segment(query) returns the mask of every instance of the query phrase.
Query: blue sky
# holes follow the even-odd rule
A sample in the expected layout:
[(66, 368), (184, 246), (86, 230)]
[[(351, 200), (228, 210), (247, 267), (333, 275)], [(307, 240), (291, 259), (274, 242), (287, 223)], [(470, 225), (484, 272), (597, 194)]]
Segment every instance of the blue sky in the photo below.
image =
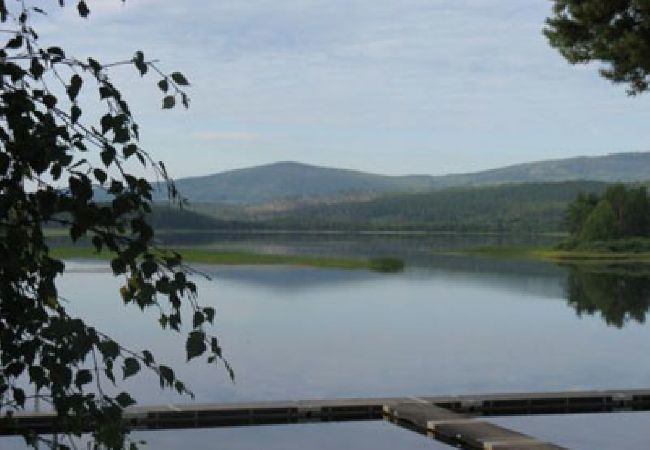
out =
[(97, 55), (104, 61), (128, 59), (140, 48), (147, 57), (160, 59), (162, 68), (182, 71), (190, 79), (192, 103), (190, 110), (161, 111), (155, 77), (142, 80), (129, 68), (118, 69), (112, 77), (124, 87), (142, 127), (144, 145), (177, 176), (197, 175), (283, 160), (290, 160), (390, 174), (467, 172), (521, 162), (574, 156), (650, 150), (650, 96), (628, 97), (623, 86), (614, 86), (597, 75), (597, 65), (571, 67), (548, 45), (540, 31), (552, 2), (512, 0), (229, 0), (200, 1), (142, 0), (89, 0), (93, 12), (87, 21), (73, 16), (73, 7), (40, 20), (42, 43), (61, 43), (78, 57)]

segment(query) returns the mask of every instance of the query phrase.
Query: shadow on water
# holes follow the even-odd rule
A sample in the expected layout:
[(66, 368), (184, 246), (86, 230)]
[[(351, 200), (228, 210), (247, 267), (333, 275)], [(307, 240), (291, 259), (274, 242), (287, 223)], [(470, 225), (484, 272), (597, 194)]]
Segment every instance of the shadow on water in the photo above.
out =
[(573, 308), (579, 316), (599, 314), (608, 325), (622, 328), (629, 322), (645, 323), (647, 313), (650, 308), (650, 265), (612, 265), (604, 266), (574, 265), (568, 266), (569, 272), (567, 278), (566, 295), (568, 304)]

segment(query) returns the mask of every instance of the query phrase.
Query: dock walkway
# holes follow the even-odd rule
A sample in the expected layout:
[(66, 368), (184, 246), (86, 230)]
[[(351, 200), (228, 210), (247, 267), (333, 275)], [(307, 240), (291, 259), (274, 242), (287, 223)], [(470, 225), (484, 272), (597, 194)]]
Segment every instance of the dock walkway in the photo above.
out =
[[(650, 389), (632, 390), (578, 391), (564, 392), (402, 397), (335, 399), (213, 404), (166, 405), (133, 407), (125, 410), (124, 419), (127, 426), (134, 430), (147, 430), (289, 424), (312, 422), (326, 422), (376, 420), (385, 419), (448, 443), (470, 449), (519, 449), (544, 450), (561, 448), (480, 420), (474, 420), (480, 416), (535, 415), (546, 414), (609, 413), (627, 411), (650, 411)], [(50, 412), (22, 412), (14, 415), (13, 425), (0, 428), (0, 435), (15, 435), (28, 430), (38, 433), (54, 433), (62, 431), (57, 424), (56, 415)]]

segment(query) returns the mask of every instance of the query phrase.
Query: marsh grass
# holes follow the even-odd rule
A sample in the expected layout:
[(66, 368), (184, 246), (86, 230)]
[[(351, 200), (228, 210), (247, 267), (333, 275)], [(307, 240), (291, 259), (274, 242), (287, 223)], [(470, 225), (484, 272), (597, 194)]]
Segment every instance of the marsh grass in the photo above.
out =
[[(404, 262), (397, 258), (382, 258), (366, 259), (342, 257), (299, 255), (283, 255), (213, 249), (193, 247), (173, 249), (182, 255), (185, 262), (222, 265), (281, 265), (345, 269), (363, 269), (384, 272), (397, 272), (403, 270)], [(61, 259), (100, 259), (107, 260), (113, 257), (111, 253), (105, 252), (98, 253), (94, 248), (87, 246), (61, 246), (52, 248), (52, 255)]]
[(585, 245), (572, 248), (567, 248), (561, 245), (554, 247), (524, 246), (489, 246), (464, 249), (450, 253), (458, 254), (489, 257), (535, 259), (559, 262), (566, 261), (602, 263), (619, 262), (631, 263), (640, 262), (650, 262), (650, 240), (646, 240), (644, 247), (635, 246), (627, 240), (622, 241), (607, 241), (595, 242), (590, 246)]

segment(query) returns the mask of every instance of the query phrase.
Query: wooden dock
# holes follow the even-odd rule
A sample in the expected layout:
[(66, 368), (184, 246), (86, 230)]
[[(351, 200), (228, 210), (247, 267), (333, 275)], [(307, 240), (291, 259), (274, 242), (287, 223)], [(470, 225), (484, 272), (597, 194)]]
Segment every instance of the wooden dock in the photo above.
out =
[[(332, 422), (388, 419), (395, 423), (431, 435), (444, 441), (446, 436), (475, 436), (474, 442), (468, 437), (466, 441), (449, 441), (464, 448), (519, 449), (560, 449), (552, 444), (537, 443), (531, 438), (479, 420), (470, 420), (482, 416), (594, 413), (611, 413), (625, 411), (650, 411), (650, 390), (622, 390), (528, 393), (439, 396), (336, 399), (214, 404), (162, 405), (127, 408), (124, 415), (125, 425), (134, 430), (147, 430), (289, 424), (312, 422)], [(0, 428), (0, 435), (19, 434), (27, 429), (37, 433), (51, 433), (59, 431), (55, 414), (46, 412), (22, 412), (14, 415), (13, 426)], [(481, 435), (487, 443), (487, 436), (498, 436), (504, 441), (519, 442), (518, 446), (506, 446), (476, 447)], [(434, 423), (441, 415), (450, 415), (447, 423), (431, 428), (428, 422)], [(408, 411), (420, 413), (418, 420), (411, 420)], [(432, 414), (430, 420), (422, 422), (425, 412)], [(475, 431), (470, 433), (468, 427)], [(526, 441), (528, 446), (522, 446)]]
[(494, 424), (473, 418), (466, 414), (459, 414), (424, 401), (420, 403), (410, 402), (384, 406), (384, 413), (388, 420), (400, 426), (423, 434), (457, 448), (484, 450), (528, 449), (533, 450), (568, 450), (564, 448)]

